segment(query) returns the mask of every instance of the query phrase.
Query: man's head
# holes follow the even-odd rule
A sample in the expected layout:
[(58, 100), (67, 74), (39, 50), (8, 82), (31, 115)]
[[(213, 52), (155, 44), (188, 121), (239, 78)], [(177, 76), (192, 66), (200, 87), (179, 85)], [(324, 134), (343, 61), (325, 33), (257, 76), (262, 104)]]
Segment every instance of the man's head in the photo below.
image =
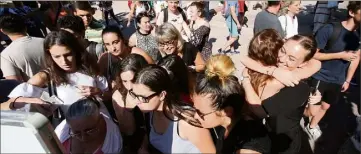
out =
[(167, 1), (168, 6), (168, 10), (169, 10), (174, 13), (178, 11), (178, 9), (177, 9), (179, 5), (179, 1), (177, 0), (173, 0), (171, 1)]
[(70, 16), (65, 16), (61, 18), (57, 21), (57, 25), (58, 29), (66, 30), (67, 31), (73, 34), (79, 39), (84, 39), (85, 33), (85, 27), (82, 18), (81, 18), (78, 16), (74, 16), (68, 15)]
[(268, 8), (273, 8), (278, 12), (280, 10), (281, 6), (281, 1), (268, 1), (267, 4), (268, 2), (267, 7)]
[(284, 67), (290, 70), (293, 70), (299, 67), (306, 65), (309, 60), (312, 59), (317, 49), (316, 41), (310, 37), (306, 36), (296, 35), (292, 37), (288, 39), (287, 39), (283, 47), (279, 52), (279, 59), (278, 66), (280, 67)]
[(88, 1), (78, 1), (74, 3), (74, 15), (81, 17), (84, 23), (85, 27), (88, 27), (92, 20), (92, 16), (94, 13), (94, 9), (93, 9)]
[(361, 14), (360, 12), (361, 8), (360, 10), (361, 4), (360, 6), (361, 2), (359, 1), (349, 1), (349, 3), (347, 7), (348, 12), (348, 16), (349, 18), (353, 18), (355, 22), (355, 23), (359, 24), (361, 20)]
[(21, 34), (26, 35), (26, 31), (27, 31), (26, 27), (25, 20), (24, 18), (18, 15), (10, 14), (5, 14), (1, 16), (0, 17), (0, 28), (1, 32), (2, 32), (7, 35), (17, 35)]

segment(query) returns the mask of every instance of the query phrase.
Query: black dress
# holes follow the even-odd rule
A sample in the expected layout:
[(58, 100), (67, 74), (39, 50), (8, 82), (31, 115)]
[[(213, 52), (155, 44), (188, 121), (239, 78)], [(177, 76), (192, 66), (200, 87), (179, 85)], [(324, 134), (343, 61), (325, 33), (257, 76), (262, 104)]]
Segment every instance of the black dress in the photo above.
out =
[(255, 151), (262, 153), (270, 153), (271, 147), (270, 138), (269, 140), (267, 129), (263, 124), (261, 120), (239, 120), (229, 134), (227, 138), (224, 138), (225, 128), (221, 126), (215, 128), (210, 130), (212, 135), (213, 140), (216, 146), (217, 154), (232, 154), (236, 152), (241, 149), (247, 149)]

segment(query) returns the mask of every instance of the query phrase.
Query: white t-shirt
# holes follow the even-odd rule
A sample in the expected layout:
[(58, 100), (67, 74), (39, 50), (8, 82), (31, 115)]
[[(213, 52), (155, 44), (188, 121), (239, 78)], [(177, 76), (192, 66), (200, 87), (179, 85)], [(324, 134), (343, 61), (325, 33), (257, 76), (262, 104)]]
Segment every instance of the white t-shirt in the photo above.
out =
[(288, 15), (282, 15), (284, 16), (280, 16), (279, 19), (280, 22), (283, 30), (285, 34), (285, 37), (286, 39), (298, 34), (298, 20), (296, 16), (292, 19), (293, 18)]
[(44, 39), (35, 37), (26, 36), (15, 40), (7, 47), (1, 52), (1, 62), (0, 66), (3, 73), (4, 77), (9, 76), (13, 76), (15, 75), (20, 76), (26, 81), (31, 77), (40, 71), (41, 68), (43, 67), (44, 55), (43, 43)]

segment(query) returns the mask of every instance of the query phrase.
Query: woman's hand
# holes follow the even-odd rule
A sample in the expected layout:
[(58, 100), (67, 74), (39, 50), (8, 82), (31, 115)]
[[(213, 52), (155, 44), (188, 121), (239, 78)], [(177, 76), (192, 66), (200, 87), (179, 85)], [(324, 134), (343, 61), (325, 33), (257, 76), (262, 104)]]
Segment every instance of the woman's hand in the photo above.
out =
[(271, 75), (286, 86), (291, 87), (295, 86), (295, 85), (299, 84), (300, 79), (297, 76), (293, 75), (293, 73), (291, 71), (280, 68), (275, 68), (275, 69)]
[(85, 97), (97, 95), (102, 93), (102, 92), (99, 88), (95, 87), (87, 86), (77, 86), (78, 90), (79, 88), (79, 93), (83, 96), (87, 96)]
[(308, 104), (309, 104), (313, 105), (318, 103), (321, 102), (322, 96), (320, 92), (319, 91), (318, 89), (315, 94), (313, 94), (311, 93), (308, 100)]

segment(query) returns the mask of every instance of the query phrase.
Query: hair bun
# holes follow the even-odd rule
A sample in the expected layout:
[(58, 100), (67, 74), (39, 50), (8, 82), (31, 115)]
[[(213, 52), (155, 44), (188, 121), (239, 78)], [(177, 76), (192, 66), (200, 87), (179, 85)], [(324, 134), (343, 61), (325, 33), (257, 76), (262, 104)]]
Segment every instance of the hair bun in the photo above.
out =
[(223, 55), (215, 55), (211, 57), (210, 58), (206, 65), (206, 69), (205, 73), (208, 78), (211, 78), (216, 76), (222, 80), (227, 77), (231, 75), (235, 71), (235, 67), (233, 62), (231, 58), (229, 56)]

